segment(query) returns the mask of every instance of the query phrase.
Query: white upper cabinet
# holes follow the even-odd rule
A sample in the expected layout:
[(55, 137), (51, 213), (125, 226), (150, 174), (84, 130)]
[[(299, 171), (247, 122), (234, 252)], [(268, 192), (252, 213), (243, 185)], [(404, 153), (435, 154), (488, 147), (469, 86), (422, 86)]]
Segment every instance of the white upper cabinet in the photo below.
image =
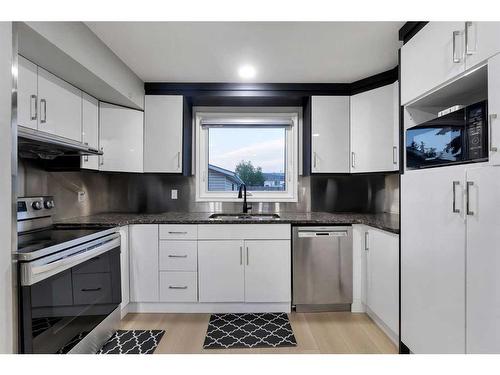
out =
[(349, 102), (350, 98), (347, 96), (312, 96), (311, 119), (312, 142), (311, 147), (311, 169), (312, 173), (349, 173)]
[(485, 61), (489, 58), (500, 52), (500, 22), (466, 22), (464, 27), (465, 29), (465, 52), (466, 70)]
[[(98, 150), (99, 148), (99, 109), (98, 100), (83, 92), (82, 103), (82, 142), (92, 148)], [(99, 156), (83, 156), (82, 158), (81, 167), (85, 169), (99, 170)]]
[(145, 98), (145, 108), (144, 147), (144, 172), (177, 173), (182, 173), (182, 140), (183, 118), (183, 97), (180, 95), (147, 95)]
[(388, 85), (352, 96), (350, 108), (351, 138), (351, 172), (355, 173), (364, 172), (380, 172), (398, 170), (399, 127), (398, 104), (398, 82)]
[(401, 101), (403, 105), (422, 95), (459, 74), (465, 70), (464, 51), (464, 22), (430, 22), (401, 48)]
[(38, 93), (37, 65), (33, 63), (21, 56), (18, 56), (18, 96), (17, 100), (18, 106), (18, 110), (17, 115), (18, 125), (37, 130), (38, 125), (38, 101), (37, 97)]
[(143, 172), (143, 112), (138, 110), (131, 109), (111, 104), (100, 102), (99, 104), (100, 122), (99, 126), (100, 130), (100, 147), (103, 153), (100, 164), (99, 169), (103, 171)]
[(82, 92), (78, 89), (38, 66), (38, 130), (79, 142), (82, 140)]
[(488, 108), (489, 116), (488, 120), (489, 128), (489, 162), (493, 165), (500, 165), (500, 54), (488, 60)]

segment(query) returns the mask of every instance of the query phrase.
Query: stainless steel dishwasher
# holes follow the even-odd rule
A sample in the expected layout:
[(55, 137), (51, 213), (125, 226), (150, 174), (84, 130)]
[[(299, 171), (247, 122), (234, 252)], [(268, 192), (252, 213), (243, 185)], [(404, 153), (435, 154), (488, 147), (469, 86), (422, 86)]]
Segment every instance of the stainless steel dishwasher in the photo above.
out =
[(316, 227), (293, 227), (293, 304), (298, 312), (313, 311), (350, 311), (352, 302), (353, 284), (353, 277), (352, 273), (353, 265), (352, 227), (328, 226)]

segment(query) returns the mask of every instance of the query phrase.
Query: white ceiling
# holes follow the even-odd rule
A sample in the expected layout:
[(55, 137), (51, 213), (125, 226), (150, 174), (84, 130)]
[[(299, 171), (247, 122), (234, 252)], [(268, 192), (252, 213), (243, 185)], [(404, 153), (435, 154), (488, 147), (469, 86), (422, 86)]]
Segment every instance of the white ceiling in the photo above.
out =
[(238, 72), (239, 67), (246, 64), (254, 65), (258, 74), (250, 82), (326, 82), (349, 83), (388, 70), (397, 65), (397, 53), (401, 44), (398, 40), (398, 31), (404, 22), (86, 22), (90, 29), (107, 45), (144, 81), (185, 82), (241, 82)]

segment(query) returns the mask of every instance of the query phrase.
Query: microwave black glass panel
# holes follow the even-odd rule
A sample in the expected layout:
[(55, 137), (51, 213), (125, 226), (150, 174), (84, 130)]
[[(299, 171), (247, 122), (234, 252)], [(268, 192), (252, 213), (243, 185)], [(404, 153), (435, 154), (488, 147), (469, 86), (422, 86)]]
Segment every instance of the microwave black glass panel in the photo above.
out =
[(412, 169), (473, 161), (487, 157), (486, 143), (486, 122), (485, 118), (486, 108), (486, 102), (481, 102), (406, 130), (406, 141), (407, 168)]

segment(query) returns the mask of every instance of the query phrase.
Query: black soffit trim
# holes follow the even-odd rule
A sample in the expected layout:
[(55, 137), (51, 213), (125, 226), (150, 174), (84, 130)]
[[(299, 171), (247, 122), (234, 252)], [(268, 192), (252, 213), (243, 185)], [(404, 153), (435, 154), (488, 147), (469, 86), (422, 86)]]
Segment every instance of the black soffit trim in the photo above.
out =
[(291, 97), (300, 98), (305, 96), (318, 95), (329, 95), (348, 96), (387, 85), (398, 80), (398, 66), (392, 69), (373, 76), (350, 83), (256, 83), (252, 84), (236, 83), (180, 83), (158, 82), (145, 82), (145, 95), (181, 95), (195, 97), (225, 97), (235, 97), (246, 98), (250, 97), (259, 98), (282, 98)]
[(402, 43), (405, 44), (424, 27), (428, 22), (429, 21), (410, 21), (408, 22), (407, 22), (400, 28), (399, 33), (399, 40), (404, 42)]

